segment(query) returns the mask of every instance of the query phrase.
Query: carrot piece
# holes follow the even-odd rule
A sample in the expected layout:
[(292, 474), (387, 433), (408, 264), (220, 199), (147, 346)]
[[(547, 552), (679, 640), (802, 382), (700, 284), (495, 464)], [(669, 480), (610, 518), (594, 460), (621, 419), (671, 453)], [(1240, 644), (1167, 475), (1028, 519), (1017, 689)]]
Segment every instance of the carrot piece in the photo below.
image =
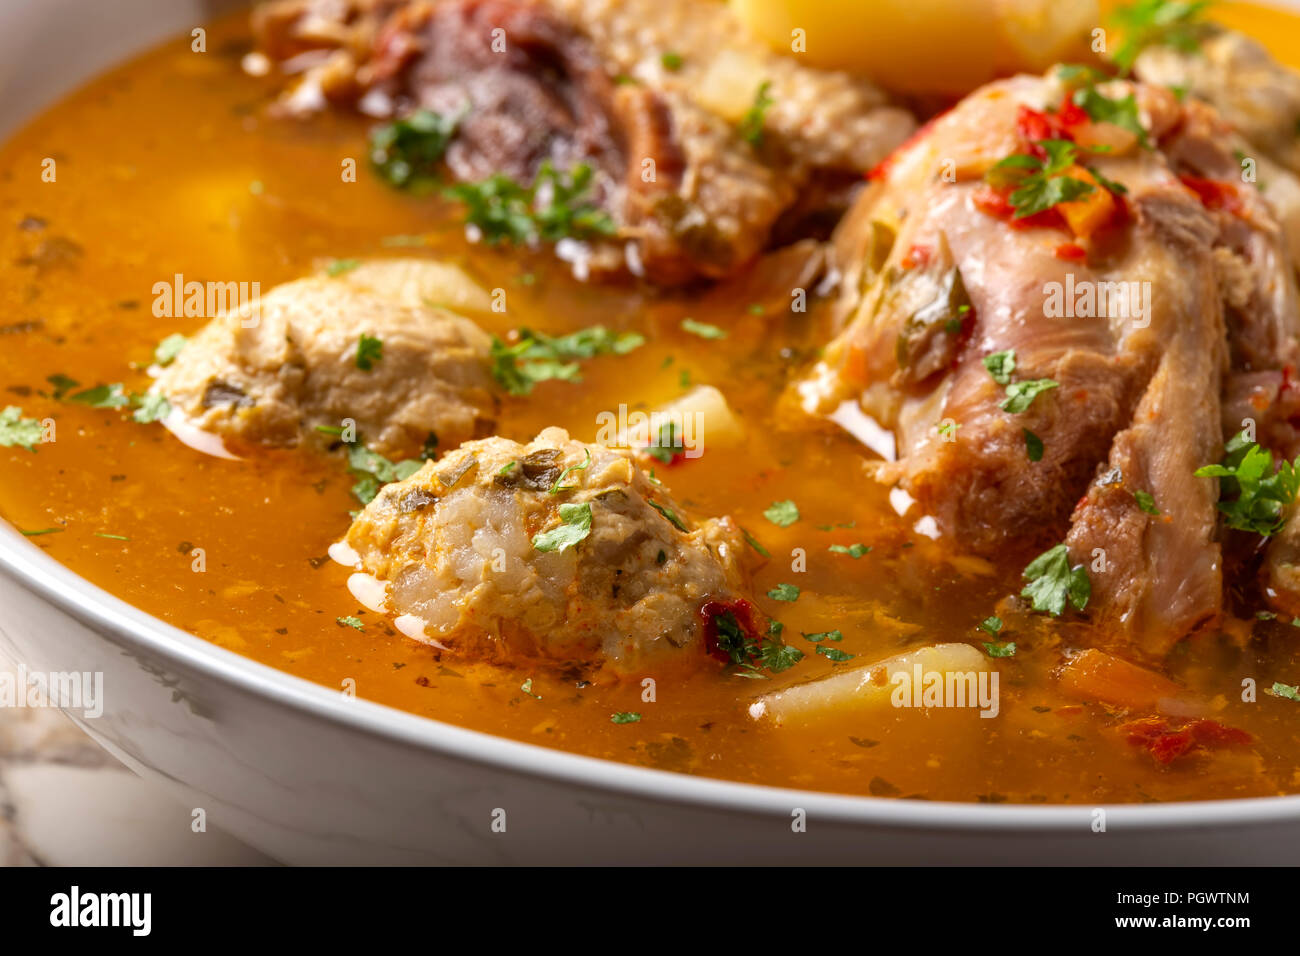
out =
[(1076, 165), (1069, 168), (1064, 175), (1091, 184), (1094, 188), (1090, 193), (1076, 200), (1058, 203), (1055, 208), (1061, 213), (1074, 235), (1081, 238), (1087, 238), (1111, 220), (1116, 211), (1115, 201), (1110, 192), (1100, 184), (1090, 171), (1080, 166)]
[(1172, 681), (1152, 671), (1096, 649), (1087, 649), (1073, 658), (1059, 671), (1058, 682), (1062, 690), (1070, 696), (1085, 700), (1098, 700), (1135, 710), (1160, 710), (1159, 702), (1177, 699), (1186, 700), (1186, 691)]

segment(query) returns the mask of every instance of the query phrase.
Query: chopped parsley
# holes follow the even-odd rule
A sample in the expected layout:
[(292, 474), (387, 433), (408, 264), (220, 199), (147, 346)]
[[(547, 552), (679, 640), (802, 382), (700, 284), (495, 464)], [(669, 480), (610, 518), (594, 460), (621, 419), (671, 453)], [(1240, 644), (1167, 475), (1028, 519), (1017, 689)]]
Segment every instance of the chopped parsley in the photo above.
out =
[(763, 513), (764, 517), (771, 522), (781, 527), (788, 527), (800, 520), (800, 514), (797, 506), (793, 500), (773, 501)]
[(742, 119), (738, 128), (739, 135), (753, 147), (758, 148), (762, 147), (764, 143), (764, 123), (767, 112), (775, 102), (769, 95), (771, 83), (765, 80), (759, 86), (756, 91), (753, 103)]
[(643, 716), (638, 712), (616, 712), (611, 715), (610, 719), (612, 723), (621, 725), (640, 722)]
[(616, 333), (600, 324), (555, 338), (526, 328), (516, 330), (514, 343), (508, 344), (494, 337), (491, 345), (492, 375), (512, 395), (527, 396), (538, 382), (557, 380), (576, 383), (582, 381), (578, 361), (602, 355), (625, 355), (644, 344), (645, 337), (635, 332)]
[(773, 621), (766, 637), (754, 638), (742, 628), (731, 611), (725, 611), (712, 617), (718, 649), (729, 657), (731, 663), (742, 669), (742, 676), (761, 677), (758, 671), (764, 668), (775, 674), (788, 669), (798, 663), (805, 655), (798, 648), (783, 643), (778, 639), (783, 629), (779, 622)]
[[(160, 367), (165, 367), (171, 364), (179, 354), (187, 342), (187, 337), (178, 333), (165, 337), (154, 349), (154, 360)], [(56, 398), (62, 397), (56, 393)]]
[(1051, 379), (1037, 379), (1012, 383), (1006, 387), (1006, 396), (998, 406), (1005, 411), (1015, 414), (1022, 413), (1028, 409), (1036, 397), (1044, 392), (1058, 387), (1059, 383)]
[(1059, 544), (1038, 556), (1024, 569), (1023, 576), (1030, 582), (1021, 590), (1021, 596), (1031, 600), (1033, 609), (1057, 617), (1065, 610), (1067, 602), (1080, 611), (1086, 607), (1091, 593), (1090, 581), (1083, 565), (1070, 566), (1066, 544)]
[(355, 357), (355, 366), (362, 371), (371, 371), (375, 363), (383, 359), (383, 343), (379, 338), (373, 337), (362, 332), (359, 337)]
[(356, 269), (361, 265), (360, 260), (351, 258), (333, 260), (326, 269), (326, 272), (329, 277), (336, 277), (347, 273)]
[(661, 56), (661, 62), (664, 68), (670, 71), (677, 71), (683, 64), (683, 57), (676, 52), (666, 51)]
[(829, 659), (834, 663), (841, 663), (853, 659), (854, 655), (843, 651), (839, 649), (823, 645), (816, 646), (816, 653)]
[(352, 616), (336, 617), (336, 624), (352, 628), (360, 631), (364, 631), (364, 623), (358, 617)]
[(1016, 642), (983, 642), (983, 645), (989, 657), (996, 658), (1006, 658), (1015, 656), (1017, 648)]
[(763, 557), (770, 558), (771, 554), (748, 530), (741, 528), (742, 534), (747, 544)]
[(145, 393), (144, 395), (131, 395), (132, 403), (136, 406), (132, 416), (133, 421), (142, 424), (148, 424), (162, 420), (171, 412), (171, 406), (166, 397), (160, 393)]
[(422, 467), (424, 461), (416, 459), (407, 459), (395, 463), (358, 442), (348, 446), (348, 462), (350, 471), (358, 479), (351, 489), (353, 494), (363, 504), (367, 504), (374, 499), (383, 485), (408, 478)]
[(808, 633), (801, 632), (803, 637), (810, 642), (815, 643), (819, 643), (826, 639), (835, 642), (842, 642), (843, 636), (841, 631), (837, 629), (831, 631)]
[(1272, 695), (1278, 697), (1294, 701), (1300, 701), (1300, 686), (1287, 685), (1280, 682), (1275, 682), (1271, 688)]
[(833, 544), (829, 546), (828, 550), (833, 553), (847, 555), (854, 559), (858, 559), (869, 553), (873, 549), (869, 546), (866, 546), (860, 543), (856, 543), (847, 546), (839, 544)]
[(727, 338), (729, 333), (715, 325), (698, 321), (689, 317), (683, 319), (680, 324), (682, 330), (698, 337), (709, 340), (719, 340)]
[(1132, 3), (1118, 8), (1111, 15), (1111, 24), (1121, 33), (1123, 40), (1113, 57), (1113, 62), (1122, 72), (1129, 72), (1142, 51), (1149, 46), (1158, 45), (1168, 46), (1184, 52), (1195, 52), (1208, 26), (1200, 18), (1212, 0), (1136, 0)]
[(585, 457), (583, 463), (567, 466), (562, 470), (549, 490), (549, 494), (553, 495), (577, 489), (580, 485), (564, 485), (563, 483), (568, 476), (573, 473), (586, 470), (591, 465), (592, 457), (589, 449), (584, 449)]
[(1042, 439), (1027, 428), (1022, 428), (1023, 435), (1025, 440), (1027, 457), (1031, 461), (1036, 462), (1041, 461), (1044, 453), (1044, 445)]
[(385, 181), (396, 188), (429, 187), (436, 181), (438, 167), (455, 132), (460, 117), (445, 117), (428, 110), (418, 110), (408, 116), (389, 124), (376, 127), (370, 134), (370, 160), (375, 171)]
[(680, 517), (672, 510), (651, 499), (647, 499), (647, 503), (656, 510), (677, 529), (685, 533), (689, 530)]
[(1230, 528), (1269, 536), (1280, 530), (1284, 522), (1284, 510), (1295, 501), (1300, 485), (1300, 458), (1294, 463), (1283, 460), (1275, 470), (1272, 453), (1255, 443), (1246, 441), (1245, 431), (1231, 437), (1225, 446), (1226, 456), (1221, 464), (1204, 466), (1193, 473), (1198, 477), (1216, 477), (1220, 479), (1220, 500), (1217, 507), (1226, 517)]
[(1156, 506), (1154, 497), (1148, 492), (1142, 490), (1138, 490), (1132, 493), (1141, 511), (1153, 516), (1160, 516), (1162, 511)]
[(1142, 147), (1151, 148), (1147, 133), (1140, 121), (1138, 107), (1134, 93), (1118, 99), (1112, 99), (1101, 94), (1094, 85), (1090, 84), (1074, 91), (1072, 101), (1084, 110), (1093, 121), (1109, 123), (1133, 133)]
[(54, 374), (47, 377), (46, 381), (54, 387), (53, 398), (56, 400), (62, 400), (66, 394), (80, 384), (77, 380), (62, 374)]
[(20, 447), (35, 453), (35, 445), (41, 443), (44, 428), (39, 420), (22, 417), (22, 409), (16, 406), (7, 406), (0, 413), (0, 446), (13, 447)]
[(71, 403), (86, 405), (93, 408), (122, 408), (130, 405), (132, 401), (121, 383), (98, 385), (67, 396), (64, 400)]
[(1048, 154), (1045, 160), (1029, 154), (1016, 154), (1003, 158), (989, 170), (986, 179), (995, 186), (1015, 186), (1009, 197), (1010, 205), (1015, 209), (1014, 218), (1019, 219), (1044, 212), (1061, 203), (1074, 201), (1093, 192), (1095, 188), (1090, 182), (1064, 175), (1066, 171), (1077, 165), (1078, 147), (1070, 140), (1050, 139), (1036, 143)]
[(589, 200), (587, 194), (592, 185), (595, 170), (587, 163), (578, 163), (567, 173), (558, 172), (549, 160), (541, 165), (532, 185), (524, 186), (499, 173), (477, 183), (460, 183), (448, 188), (444, 194), (466, 205), (466, 224), (476, 227), (488, 243), (534, 244), (540, 242), (555, 242), (564, 238), (585, 239), (613, 235), (617, 228), (609, 215)]
[(534, 549), (543, 552), (561, 552), (575, 546), (590, 534), (592, 522), (592, 513), (590, 503), (566, 503), (559, 506), (560, 525), (548, 531), (535, 535), (532, 541)]
[(998, 636), (1003, 628), (1004, 624), (1000, 617), (995, 615), (987, 618), (979, 624), (979, 629), (984, 631), (993, 637)]
[(787, 583), (780, 583), (767, 592), (767, 596), (774, 600), (786, 602), (793, 602), (797, 600), (800, 595), (801, 591), (799, 587), (795, 585)]
[(676, 424), (670, 421), (661, 426), (657, 437), (653, 444), (647, 446), (642, 450), (645, 454), (669, 465), (680, 455), (684, 455), (686, 450), (683, 438), (678, 432)]
[(1011, 375), (1015, 370), (1016, 366), (1015, 350), (1005, 350), (985, 356), (983, 362), (990, 375), (997, 384), (1004, 386), (1010, 385)]

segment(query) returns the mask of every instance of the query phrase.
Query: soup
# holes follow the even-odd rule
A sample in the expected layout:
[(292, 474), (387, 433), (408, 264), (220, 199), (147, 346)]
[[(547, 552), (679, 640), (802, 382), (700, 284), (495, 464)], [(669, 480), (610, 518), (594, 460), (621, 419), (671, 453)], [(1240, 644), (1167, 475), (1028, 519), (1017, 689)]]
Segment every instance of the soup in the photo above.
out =
[[(1295, 761), (1300, 650), (1290, 615), (1243, 597), (1159, 657), (1128, 660), (1094, 635), (1088, 612), (1037, 613), (1021, 595), (1027, 567), (1044, 548), (1032, 532), (978, 555), (875, 477), (880, 456), (864, 446), (865, 418), (794, 415), (791, 394), (846, 327), (841, 299), (818, 268), (822, 236), (766, 244), (758, 264), (664, 283), (581, 277), (546, 244), (494, 245), (465, 236), (463, 204), (434, 190), (397, 189), (370, 167), (372, 118), (346, 108), (291, 117), (269, 108), (281, 93), (279, 80), (245, 58), (254, 45), (246, 12), (208, 25), (202, 54), (188, 37), (165, 44), (79, 90), (12, 138), (2, 153), (0, 380), (24, 419), (54, 423), (53, 439), (0, 449), (0, 514), (61, 563), (124, 600), (213, 643), (293, 675), (432, 719), (589, 756), (723, 779), (878, 797), (1029, 803), (1147, 802), (1300, 793)], [(695, 518), (730, 515), (740, 536), (746, 600), (760, 620), (781, 622), (773, 643), (799, 650), (773, 668), (727, 652), (717, 636), (685, 667), (572, 668), (533, 654), (491, 660), (418, 638), (348, 589), (356, 570), (331, 559), (361, 509), (347, 455), (326, 426), (322, 446), (235, 448), (224, 458), (187, 445), (120, 394), (143, 393), (172, 355), (158, 344), (176, 334), (191, 337), (210, 320), (209, 283), (249, 283), (251, 295), (317, 272), (340, 283), (375, 259), (448, 264), (489, 296), (485, 307), (459, 308), (488, 335), (515, 344), (522, 328), (556, 339), (598, 326), (630, 346), (559, 358), (578, 369), (536, 376), (525, 395), (497, 389), (491, 434), (523, 445), (551, 426), (594, 444), (612, 419), (677, 406), (694, 411), (714, 387), (725, 401), (725, 419), (705, 411), (702, 454), (642, 455), (636, 466)], [(1234, 6), (1221, 19), (1293, 56), (1300, 32), (1292, 17)], [(899, 685), (956, 661), (971, 674), (963, 702)], [(922, 650), (964, 645), (972, 658), (922, 655)], [(454, 448), (438, 443), (431, 465), (456, 460)], [(195, 281), (203, 304), (185, 308)]]

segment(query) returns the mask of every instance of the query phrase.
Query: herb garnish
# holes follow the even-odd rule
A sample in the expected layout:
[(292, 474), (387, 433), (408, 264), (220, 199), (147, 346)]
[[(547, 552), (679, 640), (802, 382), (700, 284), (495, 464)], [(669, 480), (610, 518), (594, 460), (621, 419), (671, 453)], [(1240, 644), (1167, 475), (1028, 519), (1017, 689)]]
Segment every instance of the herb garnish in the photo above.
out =
[(535, 535), (532, 541), (534, 549), (543, 552), (562, 552), (576, 545), (590, 535), (592, 520), (592, 514), (590, 502), (560, 504), (558, 511), (561, 524), (551, 530)]
[(582, 381), (578, 360), (604, 355), (625, 355), (644, 344), (644, 336), (634, 332), (615, 333), (600, 324), (555, 338), (526, 328), (516, 330), (517, 341), (507, 344), (494, 336), (489, 357), (493, 359), (492, 375), (511, 395), (524, 396), (530, 394), (536, 383), (557, 380), (577, 383)]
[(445, 117), (429, 110), (418, 110), (406, 118), (375, 128), (370, 135), (370, 160), (378, 175), (392, 186), (400, 188), (429, 186), (437, 180), (437, 169), (455, 132), (459, 117)]
[(730, 610), (712, 616), (718, 649), (729, 657), (731, 663), (742, 669), (740, 676), (755, 678), (763, 676), (757, 672), (764, 667), (773, 673), (779, 673), (797, 664), (805, 655), (798, 648), (783, 643), (778, 639), (783, 629), (778, 622), (773, 621), (767, 636), (762, 638), (754, 638), (741, 626)]
[(1008, 199), (1015, 212), (1013, 218), (1018, 219), (1044, 212), (1061, 203), (1075, 201), (1093, 192), (1095, 188), (1091, 183), (1064, 174), (1078, 163), (1078, 146), (1069, 140), (1050, 139), (1039, 141), (1036, 145), (1046, 153), (1046, 160), (1030, 154), (1014, 154), (999, 161), (986, 173), (986, 179), (995, 186), (1015, 186)]
[(43, 435), (43, 426), (39, 420), (22, 417), (22, 409), (16, 406), (7, 406), (0, 413), (0, 446), (13, 447), (20, 447), (35, 453), (35, 445), (41, 443)]
[(336, 624), (352, 628), (360, 631), (364, 631), (364, 623), (358, 617), (352, 616), (336, 617)]
[(543, 162), (531, 186), (524, 186), (499, 173), (477, 183), (460, 183), (445, 190), (446, 196), (460, 201), (466, 205), (466, 224), (475, 226), (490, 245), (505, 241), (516, 244), (558, 241), (564, 238), (586, 239), (612, 235), (618, 230), (608, 214), (588, 200), (587, 194), (592, 185), (595, 170), (586, 163), (576, 164), (567, 174), (558, 172), (549, 160)]
[(383, 343), (381, 339), (362, 332), (359, 337), (355, 357), (355, 366), (362, 371), (371, 371), (375, 363), (383, 359)]
[(1147, 46), (1164, 45), (1186, 52), (1195, 52), (1209, 25), (1198, 19), (1210, 4), (1210, 0), (1137, 0), (1133, 3), (1116, 9), (1111, 17), (1111, 23), (1122, 33), (1123, 41), (1113, 56), (1113, 61), (1124, 74), (1130, 71), (1139, 55)]
[(1083, 565), (1070, 566), (1066, 544), (1059, 544), (1038, 556), (1024, 569), (1023, 576), (1031, 582), (1021, 590), (1021, 596), (1030, 599), (1034, 610), (1058, 617), (1065, 609), (1067, 601), (1077, 610), (1084, 610), (1091, 594), (1090, 581)]
[(793, 602), (797, 600), (800, 595), (801, 591), (799, 587), (795, 585), (787, 583), (780, 583), (767, 592), (767, 596), (774, 600), (786, 602)]
[(683, 319), (680, 324), (682, 330), (698, 337), (710, 340), (719, 340), (727, 338), (729, 333), (725, 330), (715, 325), (698, 321), (689, 317)]
[(1276, 533), (1284, 523), (1284, 510), (1294, 502), (1300, 489), (1300, 458), (1294, 463), (1283, 460), (1275, 471), (1272, 453), (1253, 442), (1248, 442), (1244, 431), (1232, 437), (1225, 445), (1226, 456), (1221, 464), (1204, 466), (1194, 471), (1196, 477), (1219, 477), (1221, 498), (1216, 507), (1226, 516), (1229, 527), (1266, 536)]
[(770, 107), (774, 104), (774, 100), (768, 95), (771, 85), (770, 81), (763, 81), (759, 86), (756, 91), (753, 103), (742, 119), (738, 128), (739, 135), (753, 147), (758, 148), (764, 144), (764, 123), (766, 114)]
[(781, 527), (788, 527), (800, 520), (800, 514), (796, 503), (791, 500), (773, 501), (763, 513), (764, 517), (771, 522)]

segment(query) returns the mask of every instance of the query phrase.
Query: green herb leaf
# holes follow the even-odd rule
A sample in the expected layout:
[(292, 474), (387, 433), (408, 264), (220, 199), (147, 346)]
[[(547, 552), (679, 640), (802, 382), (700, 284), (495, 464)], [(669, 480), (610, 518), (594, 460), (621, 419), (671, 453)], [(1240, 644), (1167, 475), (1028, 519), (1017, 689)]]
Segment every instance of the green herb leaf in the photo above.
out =
[(718, 326), (698, 321), (689, 317), (683, 319), (680, 324), (682, 330), (698, 337), (710, 340), (719, 340), (727, 338), (729, 333)]
[(763, 513), (765, 518), (771, 522), (781, 527), (788, 527), (800, 520), (800, 514), (796, 504), (791, 500), (773, 501)]
[(747, 544), (763, 557), (770, 558), (771, 554), (752, 534), (745, 529), (741, 528), (742, 534)]
[(611, 722), (620, 725), (640, 722), (642, 718), (641, 714), (637, 712), (616, 712), (611, 715)]
[(835, 663), (841, 663), (853, 659), (854, 655), (832, 647), (821, 645), (816, 647), (816, 653), (829, 659)]
[(1001, 409), (1014, 414), (1022, 413), (1028, 409), (1037, 396), (1047, 391), (1058, 387), (1059, 383), (1051, 379), (1038, 379), (1018, 382), (1008, 385), (1006, 389), (1006, 398), (998, 405)]
[(810, 642), (815, 643), (819, 643), (826, 639), (835, 642), (842, 642), (843, 636), (841, 631), (837, 629), (823, 632), (805, 633), (801, 632), (803, 637)]
[(359, 631), (364, 631), (364, 623), (358, 617), (352, 616), (336, 617), (336, 624), (352, 628)]
[(549, 160), (542, 163), (532, 186), (524, 186), (499, 173), (477, 183), (461, 183), (448, 188), (445, 192), (448, 197), (458, 200), (466, 206), (466, 223), (477, 228), (489, 245), (504, 242), (515, 244), (557, 241), (564, 238), (587, 239), (613, 235), (618, 229), (607, 213), (589, 201), (587, 194), (593, 183), (594, 169), (586, 163), (578, 163), (567, 173), (559, 173)]
[(1065, 609), (1067, 601), (1078, 610), (1083, 610), (1087, 605), (1090, 595), (1090, 581), (1083, 565), (1070, 566), (1066, 544), (1059, 544), (1035, 558), (1024, 570), (1023, 575), (1030, 582), (1022, 589), (1021, 596), (1030, 599), (1034, 610), (1048, 613), (1053, 617), (1059, 616)]
[(355, 358), (356, 367), (363, 371), (371, 371), (375, 363), (383, 359), (383, 344), (380, 339), (361, 332), (359, 338)]
[(979, 628), (995, 638), (1001, 631), (1004, 625), (1000, 617), (996, 616), (990, 616), (979, 624)]
[(1142, 490), (1138, 490), (1133, 493), (1139, 508), (1146, 513), (1155, 516), (1160, 516), (1161, 512), (1155, 503), (1154, 497), (1148, 492)]
[(1027, 457), (1034, 462), (1041, 461), (1044, 453), (1044, 445), (1041, 438), (1026, 428), (1022, 428), (1023, 434), (1025, 440)]
[(1133, 93), (1118, 99), (1111, 99), (1100, 93), (1095, 86), (1090, 84), (1075, 91), (1072, 98), (1074, 103), (1083, 109), (1093, 121), (1110, 123), (1133, 133), (1144, 148), (1151, 148), (1147, 132), (1141, 124), (1137, 102)]
[(1012, 375), (1016, 367), (1016, 358), (1014, 350), (1005, 350), (984, 356), (983, 363), (990, 375), (997, 384), (1004, 386), (1010, 384)]
[(532, 542), (534, 549), (544, 552), (561, 552), (575, 546), (591, 534), (592, 514), (590, 503), (582, 503), (566, 503), (559, 506), (560, 525), (548, 531), (535, 535)]
[(1244, 431), (1234, 436), (1225, 446), (1226, 455), (1222, 464), (1205, 466), (1196, 470), (1196, 477), (1219, 477), (1221, 498), (1218, 504), (1218, 510), (1226, 516), (1229, 527), (1266, 536), (1276, 533), (1284, 525), (1286, 509), (1295, 502), (1300, 486), (1300, 457), (1294, 463), (1283, 460), (1275, 470), (1272, 453), (1253, 442), (1247, 442)]
[(131, 405), (130, 398), (121, 383), (115, 383), (96, 386), (71, 395), (66, 398), (67, 402), (85, 405), (95, 408), (121, 408)]
[(1287, 685), (1280, 682), (1275, 682), (1271, 688), (1271, 693), (1275, 696), (1294, 701), (1300, 701), (1300, 686)]
[(983, 642), (983, 645), (989, 657), (996, 658), (1007, 658), (1016, 655), (1017, 646), (1015, 642)]
[[(176, 358), (187, 342), (187, 337), (179, 333), (175, 333), (164, 338), (156, 347), (154, 351), (155, 362), (162, 367), (170, 365)], [(55, 398), (62, 397), (56, 393)]]
[(800, 595), (801, 591), (799, 587), (795, 585), (787, 583), (780, 583), (767, 592), (767, 596), (774, 600), (786, 602), (793, 602), (797, 600)]
[(460, 117), (444, 117), (429, 110), (418, 110), (406, 118), (375, 128), (370, 135), (370, 160), (377, 174), (388, 183), (397, 188), (428, 187), (436, 182), (438, 167), (455, 132)]
[(563, 483), (569, 475), (580, 471), (584, 471), (590, 466), (592, 459), (590, 450), (584, 448), (585, 458), (582, 463), (568, 466), (563, 469), (549, 490), (549, 494), (553, 495), (577, 489), (580, 485), (564, 485)]
[(350, 259), (341, 259), (333, 260), (327, 267), (326, 272), (329, 277), (336, 277), (356, 269), (361, 265), (360, 260), (352, 258)]
[(683, 532), (688, 532), (688, 528), (679, 516), (672, 509), (668, 508), (653, 500), (647, 498), (647, 503), (656, 510), (677, 529)]
[(856, 543), (848, 546), (836, 544), (829, 545), (828, 551), (839, 554), (845, 554), (855, 559), (859, 559), (867, 554), (872, 550), (870, 546), (866, 546), (860, 543)]
[(171, 407), (167, 398), (159, 393), (147, 393), (139, 396), (132, 396), (132, 400), (136, 407), (132, 417), (135, 422), (142, 424), (148, 424), (162, 420), (170, 413)]
[(757, 149), (763, 146), (764, 140), (764, 125), (767, 112), (775, 101), (768, 95), (771, 85), (770, 81), (763, 81), (756, 91), (753, 103), (742, 119), (738, 128), (738, 132), (741, 138)]
[(35, 452), (35, 445), (41, 443), (44, 428), (39, 420), (23, 417), (21, 408), (14, 406), (7, 406), (0, 413), (0, 446), (23, 448), (31, 452)]
[(1136, 0), (1136, 2), (1117, 8), (1111, 16), (1110, 24), (1122, 35), (1122, 41), (1112, 60), (1123, 73), (1129, 72), (1141, 52), (1149, 46), (1158, 45), (1168, 46), (1184, 52), (1195, 52), (1210, 26), (1201, 20), (1201, 16), (1210, 4), (1210, 0)]
[(530, 394), (535, 384), (543, 381), (558, 380), (576, 383), (582, 381), (577, 360), (604, 355), (626, 355), (645, 343), (644, 336), (634, 332), (615, 333), (603, 326), (597, 325), (555, 338), (526, 328), (516, 330), (517, 341), (509, 345), (494, 337), (491, 345), (492, 375), (512, 395), (525, 396)]

